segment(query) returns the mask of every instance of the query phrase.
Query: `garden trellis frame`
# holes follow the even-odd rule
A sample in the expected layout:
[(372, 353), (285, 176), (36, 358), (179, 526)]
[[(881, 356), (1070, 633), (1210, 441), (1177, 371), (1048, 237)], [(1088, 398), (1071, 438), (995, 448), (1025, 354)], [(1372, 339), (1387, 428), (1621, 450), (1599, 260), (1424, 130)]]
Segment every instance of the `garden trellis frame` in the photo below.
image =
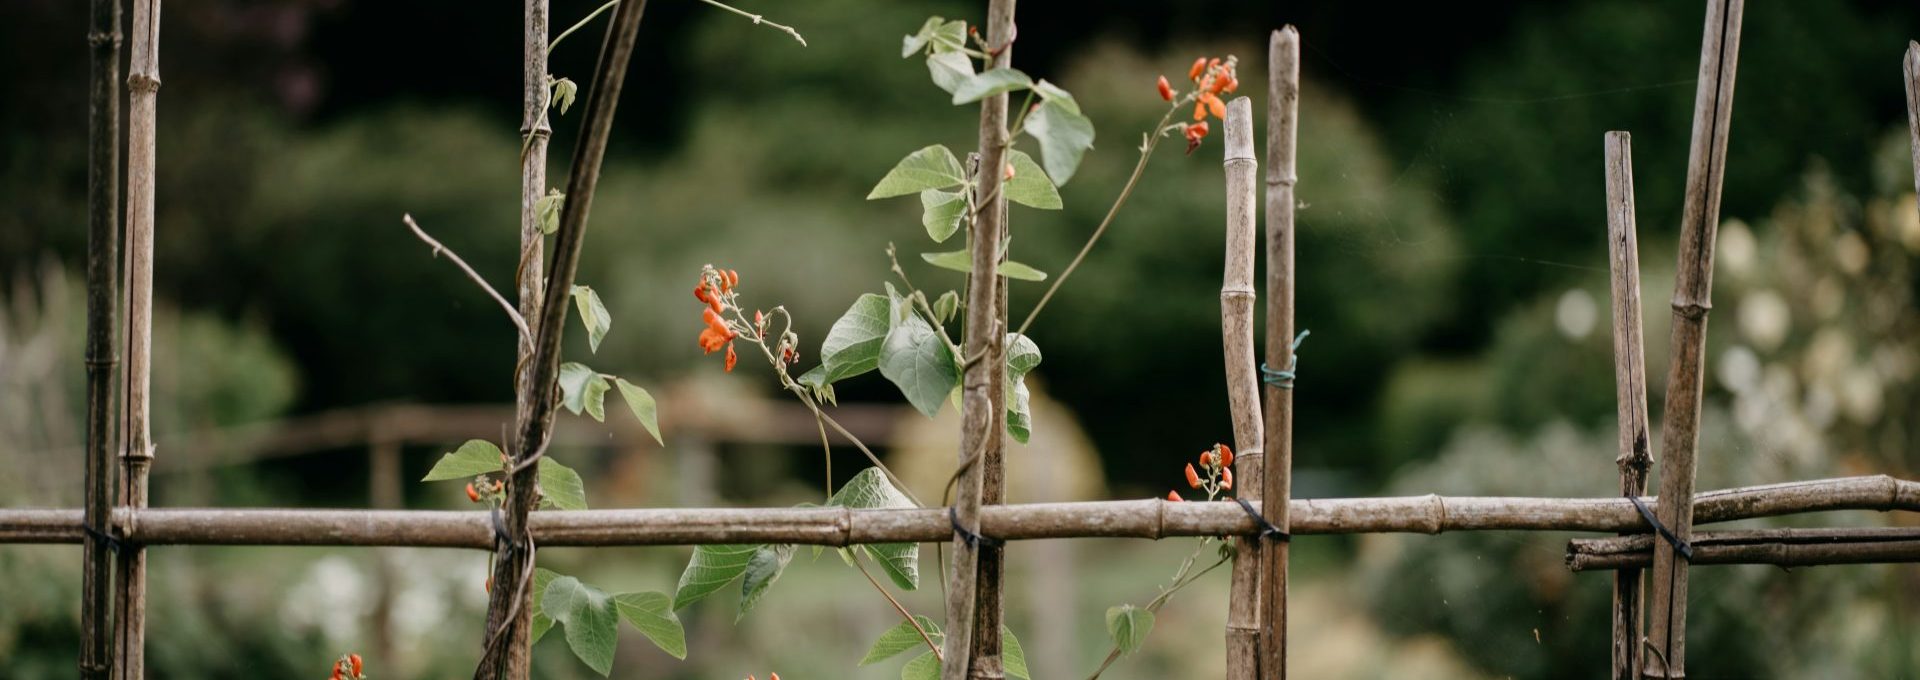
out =
[[(1571, 541), (1567, 560), (1571, 570), (1616, 569), (1613, 677), (1684, 677), (1685, 573), (1690, 563), (1806, 565), (1920, 561), (1920, 529), (1794, 529), (1691, 534), (1692, 524), (1846, 509), (1920, 512), (1920, 483), (1883, 476), (1853, 477), (1693, 493), (1693, 452), (1702, 397), (1702, 364), (1713, 252), (1743, 1), (1708, 0), (1689, 164), (1666, 418), (1662, 497), (1642, 498), (1648, 453), (1628, 137), (1607, 135), (1608, 219), (1613, 267), (1617, 380), (1620, 384), (1622, 498), (1426, 497), (1290, 499), (1291, 380), (1266, 380), (1263, 418), (1252, 357), (1253, 152), (1250, 104), (1244, 97), (1231, 103), (1227, 122), (1228, 232), (1221, 319), (1240, 475), (1252, 505), (1145, 500), (1005, 505), (979, 481), (995, 472), (976, 460), (963, 480), (958, 515), (944, 508), (637, 509), (524, 513), (508, 527), (545, 546), (680, 545), (769, 542), (837, 546), (897, 542), (953, 542), (956, 585), (952, 595), (945, 678), (1000, 678), (997, 625), (1000, 591), (998, 567), (974, 568), (1001, 541), (1050, 538), (1240, 536), (1226, 635), (1230, 678), (1286, 677), (1286, 549), (1291, 535), (1499, 530), (1619, 533), (1627, 536)], [(0, 509), (0, 543), (84, 544), (81, 672), (87, 678), (142, 677), (145, 547), (170, 545), (391, 546), (496, 549), (496, 532), (487, 512), (146, 508), (144, 486), (152, 451), (144, 418), (150, 333), (154, 126), (160, 0), (134, 0), (125, 232), (118, 224), (120, 0), (92, 0), (89, 170), (86, 501), (84, 509)], [(1270, 49), (1267, 195), (1267, 366), (1292, 368), (1294, 134), (1298, 131), (1298, 34), (1289, 27), (1273, 33)], [(542, 279), (538, 235), (522, 251), (520, 315), (547, 326), (564, 313), (564, 285), (569, 282), (605, 136), (601, 127), (585, 163), (577, 156), (572, 181), (589, 183), (566, 207), (555, 267)], [(601, 61), (615, 86), (591, 91), (589, 109), (604, 104), (608, 123), (642, 2), (631, 0), (632, 14), (618, 13)], [(544, 97), (545, 1), (527, 0), (527, 98)], [(1920, 43), (1910, 43), (1903, 62), (1918, 192), (1920, 188)], [(515, 380), (536, 385), (551, 371), (556, 334), (521, 337), (520, 357), (533, 367)], [(531, 102), (522, 125), (530, 143), (522, 162), (543, 169), (547, 123)], [(520, 403), (521, 439), (544, 442), (552, 405)], [(1005, 135), (1005, 97), (983, 103), (981, 141), (989, 149)], [(1013, 2), (991, 1), (989, 40), (1012, 36)], [(992, 310), (1004, 300), (989, 266), (969, 310)], [(1650, 565), (1655, 587), (1650, 607), (1642, 608), (1638, 570)], [(993, 390), (969, 391), (967, 412), (994, 408)], [(124, 469), (114, 500), (111, 457), (117, 449)], [(530, 198), (522, 203), (522, 236), (535, 218)], [(524, 569), (514, 559), (502, 559), (496, 577)], [(546, 183), (529, 172), (526, 192), (537, 194)], [(1647, 611), (1653, 612), (1652, 637), (1638, 632)], [(1655, 503), (1661, 538), (1646, 518)], [(993, 342), (969, 336), (969, 350)], [(525, 673), (523, 648), (512, 678)], [(994, 541), (966, 541), (968, 531)]]

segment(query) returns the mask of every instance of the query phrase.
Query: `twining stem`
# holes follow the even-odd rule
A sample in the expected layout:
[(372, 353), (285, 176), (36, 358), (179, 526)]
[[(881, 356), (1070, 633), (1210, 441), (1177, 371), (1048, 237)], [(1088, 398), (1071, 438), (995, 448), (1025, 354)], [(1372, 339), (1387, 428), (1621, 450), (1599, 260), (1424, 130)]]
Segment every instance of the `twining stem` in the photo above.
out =
[(522, 337), (531, 339), (533, 335), (526, 322), (514, 305), (510, 303), (468, 264), (453, 251), (426, 233), (414, 220), (410, 214), (404, 214), (403, 221), (416, 236), (432, 248), (434, 256), (444, 255), (499, 304), (507, 314), (518, 330)]
[(916, 630), (937, 659), (943, 660), (942, 652), (938, 644), (932, 641), (930, 635), (914, 616), (875, 579), (860, 561), (857, 552), (851, 561), (866, 579), (902, 616), (908, 624)]
[(619, 4), (620, 0), (610, 0), (562, 32), (550, 42), (546, 50), (550, 55), (564, 39), (583, 27), (601, 14)]
[[(1211, 544), (1211, 539), (1207, 539), (1186, 559), (1172, 580), (1173, 585), (1165, 589), (1144, 607), (1147, 612), (1155, 613), (1167, 603), (1175, 593), (1231, 560), (1231, 553), (1224, 554), (1218, 560), (1196, 573), (1189, 574), (1201, 553)], [(1100, 666), (1089, 676), (1088, 680), (1095, 680), (1123, 654), (1117, 643), (1110, 651)]]
[(1127, 201), (1142, 177), (1150, 159), (1172, 121), (1175, 112), (1184, 110), (1193, 97), (1189, 95), (1174, 103), (1155, 126), (1140, 148), (1140, 156), (1128, 180), (1100, 223), (1077, 254), (1055, 279), (1026, 317), (1016, 332), (1023, 335), (1052, 298), (1077, 269), (1112, 223), (1119, 210)]
[(750, 19), (755, 25), (764, 25), (786, 33), (792, 37), (803, 46), (807, 46), (805, 39), (792, 27), (780, 24), (767, 20), (761, 15), (753, 14), (714, 0), (700, 0), (704, 3)]

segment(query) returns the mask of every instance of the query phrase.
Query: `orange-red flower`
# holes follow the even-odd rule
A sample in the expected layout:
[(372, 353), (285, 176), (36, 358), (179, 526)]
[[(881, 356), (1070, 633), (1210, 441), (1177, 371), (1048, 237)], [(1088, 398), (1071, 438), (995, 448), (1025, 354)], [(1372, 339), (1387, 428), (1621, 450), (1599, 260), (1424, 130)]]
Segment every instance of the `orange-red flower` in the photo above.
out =
[(1219, 458), (1220, 464), (1224, 467), (1231, 467), (1234, 457), (1232, 450), (1226, 444), (1217, 444), (1216, 447), (1219, 452)]
[(1198, 81), (1201, 75), (1207, 68), (1207, 59), (1203, 57), (1197, 58), (1190, 68), (1189, 75), (1190, 80)]
[(1233, 487), (1233, 474), (1231, 469), (1222, 469), (1222, 476), (1220, 484), (1221, 488), (1231, 490)]
[(1208, 450), (1201, 453), (1199, 457), (1199, 460), (1202, 466), (1211, 467), (1214, 463), (1215, 458), (1212, 451)]
[(471, 502), (480, 502), (481, 498), (478, 492), (472, 483), (466, 484), (465, 491), (467, 496)]
[(699, 336), (699, 346), (708, 354), (715, 352), (726, 346), (736, 337), (736, 333), (728, 326), (718, 313), (711, 309), (703, 310), (703, 318), (707, 326)]
[(1199, 489), (1202, 483), (1198, 474), (1193, 465), (1189, 463), (1185, 468), (1185, 477), (1191, 488)]
[(1206, 121), (1190, 124), (1186, 126), (1184, 134), (1188, 144), (1186, 153), (1190, 155), (1192, 152), (1200, 146), (1201, 142), (1208, 133), (1209, 127)]
[(1165, 498), (1165, 500), (1173, 502), (1181, 502), (1185, 500), (1175, 491), (1170, 491)]
[(726, 347), (725, 360), (725, 370), (730, 373), (734, 368), (738, 359), (733, 343), (728, 343)]
[(1164, 75), (1158, 77), (1157, 86), (1158, 94), (1166, 101), (1172, 101), (1174, 97), (1174, 92)]

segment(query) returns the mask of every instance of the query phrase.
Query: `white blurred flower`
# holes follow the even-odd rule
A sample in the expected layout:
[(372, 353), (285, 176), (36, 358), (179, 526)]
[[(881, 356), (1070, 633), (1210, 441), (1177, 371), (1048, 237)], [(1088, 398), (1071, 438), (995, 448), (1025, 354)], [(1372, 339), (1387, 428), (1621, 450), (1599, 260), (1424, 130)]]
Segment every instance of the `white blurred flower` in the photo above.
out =
[(1743, 221), (1736, 219), (1728, 219), (1722, 223), (1718, 232), (1717, 261), (1727, 272), (1737, 276), (1743, 276), (1751, 272), (1757, 264), (1758, 245), (1752, 231)]
[(1759, 386), (1762, 367), (1760, 361), (1753, 351), (1744, 346), (1735, 345), (1722, 352), (1717, 367), (1717, 376), (1723, 386), (1736, 393), (1743, 393), (1754, 391)]
[(1596, 325), (1598, 314), (1597, 303), (1584, 289), (1569, 289), (1561, 295), (1556, 305), (1555, 316), (1557, 327), (1564, 336), (1576, 340), (1583, 339), (1591, 333)]
[(351, 560), (335, 555), (322, 558), (309, 568), (305, 577), (295, 585), (282, 605), (281, 618), (291, 628), (319, 629), (329, 640), (342, 641), (351, 639), (364, 628), (365, 618), (374, 603), (368, 581)]
[(1791, 311), (1786, 301), (1777, 293), (1771, 290), (1761, 289), (1747, 294), (1738, 301), (1738, 324), (1743, 335), (1762, 351), (1771, 351), (1778, 348), (1785, 339), (1791, 325)]

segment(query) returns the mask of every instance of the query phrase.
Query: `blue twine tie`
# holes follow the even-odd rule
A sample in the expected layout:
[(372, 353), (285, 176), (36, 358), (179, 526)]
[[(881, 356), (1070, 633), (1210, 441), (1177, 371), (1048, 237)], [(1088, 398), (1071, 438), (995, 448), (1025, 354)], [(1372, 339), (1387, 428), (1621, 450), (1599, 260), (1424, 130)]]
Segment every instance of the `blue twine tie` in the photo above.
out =
[(1287, 368), (1283, 370), (1273, 369), (1263, 362), (1259, 368), (1262, 374), (1262, 382), (1266, 384), (1289, 390), (1293, 389), (1297, 374), (1297, 366), (1298, 362), (1297, 351), (1310, 332), (1304, 329), (1293, 341), (1289, 349), (1289, 358)]

